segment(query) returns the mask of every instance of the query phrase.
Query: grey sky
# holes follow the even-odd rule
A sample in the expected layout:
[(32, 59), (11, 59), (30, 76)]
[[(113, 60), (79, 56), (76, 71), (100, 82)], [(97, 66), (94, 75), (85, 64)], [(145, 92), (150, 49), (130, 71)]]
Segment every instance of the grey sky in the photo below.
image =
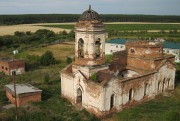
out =
[(180, 0), (0, 0), (0, 14), (38, 14), (43, 13), (41, 14), (46, 14), (51, 13), (49, 14), (55, 13), (59, 14), (64, 13), (72, 13), (79, 14), (88, 9), (88, 5), (90, 4), (92, 5), (92, 9), (96, 11), (101, 14), (143, 14), (164, 15), (180, 15)]

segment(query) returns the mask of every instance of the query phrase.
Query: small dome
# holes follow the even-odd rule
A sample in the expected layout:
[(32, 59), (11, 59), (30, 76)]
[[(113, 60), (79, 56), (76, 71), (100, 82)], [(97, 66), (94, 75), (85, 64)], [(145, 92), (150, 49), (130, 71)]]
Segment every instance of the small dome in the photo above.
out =
[(91, 9), (91, 6), (89, 6), (89, 10), (87, 10), (81, 14), (83, 15), (80, 16), (80, 20), (99, 20), (100, 19), (99, 14), (95, 11)]

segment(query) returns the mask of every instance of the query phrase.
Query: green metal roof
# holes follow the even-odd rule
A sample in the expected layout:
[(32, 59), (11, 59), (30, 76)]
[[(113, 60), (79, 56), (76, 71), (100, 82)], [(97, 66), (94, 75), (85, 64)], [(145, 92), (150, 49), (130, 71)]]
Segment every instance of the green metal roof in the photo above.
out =
[[(180, 42), (172, 42), (166, 41), (163, 43), (163, 47), (166, 48), (176, 49), (180, 49)], [(128, 41), (131, 41), (123, 38), (118, 38), (120, 39), (113, 39), (106, 41), (106, 43), (119, 44), (124, 44)]]
[(118, 39), (112, 39), (105, 42), (107, 43), (120, 44), (125, 44), (127, 40), (122, 38)]
[(178, 49), (180, 49), (180, 42), (171, 42), (165, 41), (164, 44), (164, 48)]

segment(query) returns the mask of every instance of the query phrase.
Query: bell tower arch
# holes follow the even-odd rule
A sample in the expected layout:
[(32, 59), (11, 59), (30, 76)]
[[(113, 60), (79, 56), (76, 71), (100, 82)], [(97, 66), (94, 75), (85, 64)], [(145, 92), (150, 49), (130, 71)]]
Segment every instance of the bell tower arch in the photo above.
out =
[(81, 15), (78, 23), (76, 23), (75, 28), (75, 64), (78, 65), (84, 66), (85, 65), (89, 66), (100, 65), (104, 64), (105, 54), (105, 42), (106, 34), (105, 30), (104, 25), (100, 19), (99, 14), (90, 8), (92, 7), (90, 5), (89, 9), (82, 13), (82, 15)]

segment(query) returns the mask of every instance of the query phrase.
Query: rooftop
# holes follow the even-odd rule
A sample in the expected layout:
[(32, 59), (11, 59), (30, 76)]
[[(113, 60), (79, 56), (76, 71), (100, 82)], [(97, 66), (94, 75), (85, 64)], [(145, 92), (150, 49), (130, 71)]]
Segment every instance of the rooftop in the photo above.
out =
[[(166, 41), (163, 43), (163, 47), (166, 48), (176, 49), (180, 49), (180, 42), (172, 42)], [(130, 41), (122, 38), (119, 39), (113, 39), (106, 41), (106, 43), (119, 44), (126, 44), (124, 43), (128, 42)]]
[(13, 58), (3, 57), (1, 59), (0, 57), (0, 61), (10, 62), (15, 61), (20, 61), (18, 60)]
[(180, 42), (171, 42), (165, 41), (164, 44), (164, 48), (178, 49), (180, 49)]
[(107, 43), (120, 44), (125, 44), (127, 42), (125, 41), (129, 41), (128, 40), (121, 38), (119, 39), (112, 39), (105, 42)]
[(99, 20), (100, 19), (99, 14), (95, 11), (91, 9), (91, 6), (89, 6), (89, 9), (82, 13), (81, 17), (80, 15), (80, 20)]
[[(16, 93), (17, 95), (21, 94), (30, 93), (37, 92), (41, 92), (43, 91), (29, 84), (25, 83), (26, 84), (16, 84)], [(10, 89), (13, 94), (14, 92), (14, 85), (13, 84), (9, 84), (4, 86), (9, 89)]]

